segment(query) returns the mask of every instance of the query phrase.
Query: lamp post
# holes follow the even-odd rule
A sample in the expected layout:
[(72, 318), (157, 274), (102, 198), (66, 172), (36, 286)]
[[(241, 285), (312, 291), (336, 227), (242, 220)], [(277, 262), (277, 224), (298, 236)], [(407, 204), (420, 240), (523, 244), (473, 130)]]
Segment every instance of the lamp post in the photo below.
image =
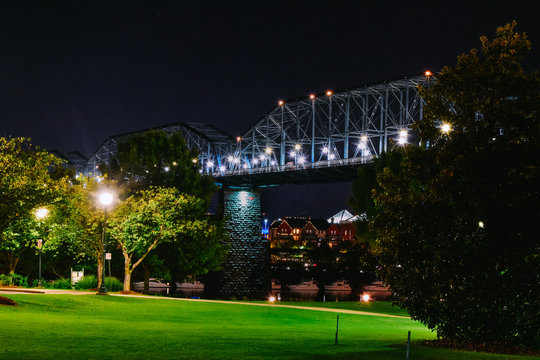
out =
[(42, 245), (43, 241), (42, 239), (38, 239), (37, 241), (37, 245), (39, 252), (39, 264), (38, 283), (38, 287), (42, 287), (42, 280), (41, 265), (41, 261)]
[[(38, 276), (38, 287), (42, 286), (41, 262), (41, 259), (43, 240), (38, 238), (37, 243), (37, 247), (39, 251), (39, 255)], [(47, 208), (43, 207), (36, 210), (34, 215), (38, 222), (44, 219), (49, 215), (49, 211)]]
[(113, 195), (109, 192), (102, 192), (99, 196), (99, 202), (103, 205), (104, 209), (104, 219), (102, 235), (102, 260), (101, 285), (98, 290), (98, 294), (103, 295), (107, 295), (107, 290), (105, 284), (105, 263), (106, 255), (105, 240), (106, 236), (107, 216), (107, 207), (112, 204), (113, 200)]

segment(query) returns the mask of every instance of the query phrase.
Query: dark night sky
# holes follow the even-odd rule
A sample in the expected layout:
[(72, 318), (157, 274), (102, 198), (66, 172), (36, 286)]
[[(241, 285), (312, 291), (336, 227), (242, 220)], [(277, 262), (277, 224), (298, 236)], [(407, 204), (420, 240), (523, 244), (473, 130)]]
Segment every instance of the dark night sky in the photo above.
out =
[[(77, 150), (89, 156), (107, 136), (183, 121), (212, 123), (234, 136), (240, 135), (272, 108), (278, 99), (297, 98), (313, 92), (359, 86), (364, 84), (419, 74), (428, 69), (438, 71), (442, 66), (454, 64), (457, 55), (479, 45), (479, 35), (493, 36), (496, 27), (514, 19), (518, 20), (518, 30), (527, 32), (535, 46), (528, 66), (538, 68), (540, 37), (537, 13), (531, 9), (533, 1), (440, 2), (428, 1), (256, 1), (246, 2), (224, 1), (154, 1), (150, 2), (88, 1), (7, 2), (0, 5), (0, 136), (26, 136), (42, 147), (64, 151)], [(270, 216), (291, 215), (330, 216), (344, 207), (350, 194), (350, 184), (343, 183), (332, 186), (284, 187), (268, 191), (264, 205)], [(319, 198), (322, 191), (332, 196)]]

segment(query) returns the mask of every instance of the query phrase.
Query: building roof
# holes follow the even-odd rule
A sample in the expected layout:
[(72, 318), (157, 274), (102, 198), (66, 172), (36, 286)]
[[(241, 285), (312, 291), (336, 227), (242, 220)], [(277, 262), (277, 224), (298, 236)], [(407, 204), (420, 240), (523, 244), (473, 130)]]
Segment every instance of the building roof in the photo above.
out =
[(285, 217), (283, 220), (287, 222), (291, 228), (303, 228), (305, 225), (309, 220), (308, 218), (302, 217)]
[(324, 219), (310, 219), (309, 221), (313, 224), (316, 229), (321, 230), (327, 230), (329, 226), (329, 223)]
[(357, 220), (359, 216), (355, 216), (345, 209), (327, 219), (328, 223), (335, 223), (352, 222)]

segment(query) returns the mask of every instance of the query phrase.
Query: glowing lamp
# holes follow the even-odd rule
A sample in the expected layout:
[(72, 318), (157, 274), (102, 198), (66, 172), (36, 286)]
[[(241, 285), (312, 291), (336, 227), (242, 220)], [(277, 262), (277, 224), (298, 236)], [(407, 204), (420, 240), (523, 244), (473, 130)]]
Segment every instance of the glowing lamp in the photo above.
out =
[(451, 131), (451, 127), (450, 124), (446, 123), (443, 123), (441, 127), (441, 130), (442, 132), (447, 134), (448, 133)]
[(43, 207), (38, 209), (35, 211), (35, 217), (38, 219), (36, 220), (41, 220), (47, 217), (49, 213), (49, 211), (47, 208)]
[(425, 70), (425, 76), (429, 76), (428, 77), (432, 75), (431, 71), (427, 70), (426, 72)]
[(104, 192), (99, 195), (99, 200), (102, 205), (107, 206), (113, 203), (113, 195), (109, 192)]
[(370, 300), (370, 296), (367, 294), (363, 294), (362, 297), (362, 301), (367, 302), (371, 301)]
[(310, 94), (309, 98), (312, 100), (314, 100), (316, 96), (314, 94)]
[(279, 106), (283, 106), (284, 105), (284, 101), (283, 100), (279, 100), (278, 103)]
[(330, 96), (334, 93), (330, 90), (328, 90), (326, 93), (327, 96)]

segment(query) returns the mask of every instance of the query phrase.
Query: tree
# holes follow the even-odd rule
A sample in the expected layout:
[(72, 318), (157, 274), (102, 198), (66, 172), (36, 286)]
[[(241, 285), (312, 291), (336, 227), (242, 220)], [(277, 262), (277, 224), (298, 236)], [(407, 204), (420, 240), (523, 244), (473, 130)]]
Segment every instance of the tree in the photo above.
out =
[(164, 265), (168, 268), (172, 278), (171, 285), (173, 289), (177, 279), (182, 279), (189, 275), (193, 276), (217, 269), (224, 259), (226, 249), (215, 241), (215, 237), (223, 234), (221, 222), (208, 217), (205, 212), (216, 189), (212, 178), (201, 173), (200, 165), (197, 161), (198, 154), (194, 151), (187, 148), (185, 141), (180, 133), (168, 134), (161, 130), (152, 130), (145, 132), (128, 136), (119, 142), (117, 155), (108, 166), (101, 166), (102, 171), (118, 184), (126, 187), (128, 195), (132, 195), (141, 190), (147, 190), (153, 186), (173, 188), (183, 195), (196, 198), (201, 210), (197, 212), (197, 217), (193, 219), (209, 225), (209, 234), (213, 234), (208, 239), (200, 237), (195, 233), (188, 232), (178, 233), (175, 241), (168, 241), (161, 243), (155, 254), (162, 260)]
[[(217, 231), (216, 227), (210, 224), (207, 219), (200, 220), (198, 215), (205, 210), (203, 201), (192, 196), (182, 195), (175, 188), (153, 187), (148, 190), (142, 190), (127, 199), (111, 214), (110, 233), (117, 241), (124, 257), (124, 267), (125, 271), (124, 284), (124, 291), (130, 291), (131, 273), (141, 263), (152, 250), (162, 243), (177, 241), (180, 235), (189, 234), (189, 238), (198, 241), (213, 241), (219, 243), (219, 239), (215, 235)], [(192, 259), (192, 261), (204, 263), (205, 259)], [(181, 249), (190, 246), (190, 244), (180, 244)], [(215, 247), (219, 244), (211, 244)]]
[(494, 39), (481, 38), (482, 48), (460, 56), (456, 66), (444, 68), (438, 76), (435, 86), (420, 90), (426, 102), (424, 119), (414, 124), (423, 146), (399, 148), (380, 157), (369, 171), (362, 171), (363, 182), (371, 184), (371, 198), (355, 192), (357, 211), (367, 211), (377, 236), (374, 252), (379, 262), (381, 279), (390, 284), (396, 302), (409, 310), (411, 316), (437, 331), (438, 336), (453, 344), (481, 344), (540, 348), (540, 219), (539, 203), (540, 163), (540, 81), (537, 72), (526, 73), (521, 66), (522, 59), (529, 52), (531, 45), (525, 34), (514, 32), (515, 22), (499, 28)]
[[(30, 242), (38, 238), (37, 225), (33, 212), (38, 208), (44, 206), (54, 206), (62, 201), (69, 184), (67, 176), (63, 176), (63, 171), (59, 170), (63, 165), (63, 160), (31, 144), (28, 138), (0, 138), (0, 253), (10, 273), (14, 273), (20, 254), (26, 249), (36, 245)], [(59, 175), (55, 177), (55, 171)]]

